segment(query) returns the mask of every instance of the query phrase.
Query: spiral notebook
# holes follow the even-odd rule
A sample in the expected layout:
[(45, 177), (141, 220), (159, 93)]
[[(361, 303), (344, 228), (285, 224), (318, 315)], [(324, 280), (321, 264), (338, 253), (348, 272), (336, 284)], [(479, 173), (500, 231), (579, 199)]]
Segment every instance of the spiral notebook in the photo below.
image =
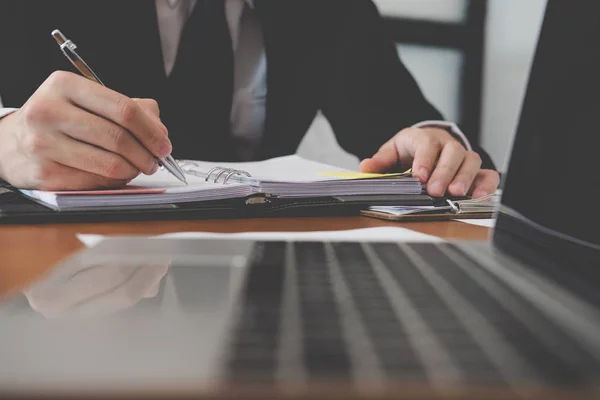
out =
[(417, 195), (422, 193), (422, 186), (418, 179), (413, 178), (410, 172), (387, 174), (365, 174), (308, 160), (296, 155), (292, 155), (257, 162), (235, 163), (217, 163), (187, 160), (177, 160), (186, 174), (188, 185), (181, 183), (166, 171), (160, 170), (152, 176), (140, 175), (124, 188), (116, 190), (73, 191), (53, 192), (33, 190), (21, 190), (21, 193), (33, 200), (56, 210), (63, 210), (167, 204), (222, 200), (260, 196), (269, 196), (281, 198), (307, 198), (333, 196), (372, 195)]

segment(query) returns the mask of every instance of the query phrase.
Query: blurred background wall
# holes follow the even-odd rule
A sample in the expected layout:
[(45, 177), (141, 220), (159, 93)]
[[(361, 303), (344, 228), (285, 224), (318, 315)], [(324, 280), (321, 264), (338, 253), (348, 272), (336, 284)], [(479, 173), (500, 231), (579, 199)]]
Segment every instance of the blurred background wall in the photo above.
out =
[[(459, 123), (471, 141), (480, 143), (490, 154), (499, 169), (504, 171), (513, 136), (515, 132), (529, 71), (547, 0), (374, 0), (385, 19), (385, 23), (397, 45), (400, 57), (417, 80), (426, 96), (448, 119)], [(351, 168), (357, 168), (358, 160), (340, 149), (326, 120), (319, 115), (297, 152), (306, 157)]]

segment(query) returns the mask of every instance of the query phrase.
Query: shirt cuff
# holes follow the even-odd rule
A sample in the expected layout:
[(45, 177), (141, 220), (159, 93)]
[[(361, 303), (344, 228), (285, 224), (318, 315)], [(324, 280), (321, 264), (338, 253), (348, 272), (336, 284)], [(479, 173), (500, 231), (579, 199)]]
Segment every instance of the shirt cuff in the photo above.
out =
[(444, 121), (424, 121), (417, 124), (413, 125), (413, 128), (417, 128), (434, 127), (443, 128), (447, 130), (457, 139), (462, 142), (465, 148), (469, 151), (473, 150), (471, 145), (469, 141), (466, 136), (458, 126), (458, 125), (452, 122)]
[(11, 113), (18, 110), (19, 109), (13, 108), (0, 108), (0, 118), (6, 116)]

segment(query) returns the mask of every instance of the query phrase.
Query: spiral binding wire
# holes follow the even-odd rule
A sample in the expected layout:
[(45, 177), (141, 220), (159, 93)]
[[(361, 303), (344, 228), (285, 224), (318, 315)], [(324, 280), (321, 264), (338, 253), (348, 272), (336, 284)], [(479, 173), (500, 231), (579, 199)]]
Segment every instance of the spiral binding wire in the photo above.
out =
[(223, 184), (226, 184), (230, 177), (234, 175), (244, 175), (248, 177), (252, 177), (249, 173), (245, 171), (227, 168), (219, 167), (215, 167), (208, 171), (204, 181), (208, 181), (213, 173), (216, 173), (216, 177), (214, 179), (213, 183), (218, 183), (219, 178), (223, 175), (227, 174), (223, 181)]
[(480, 198), (467, 200), (455, 201), (447, 199), (446, 201), (455, 213), (459, 213), (469, 212), (475, 210), (488, 209), (492, 209), (496, 206), (499, 201), (500, 197), (497, 193), (495, 193)]
[[(221, 177), (225, 175), (222, 183), (226, 184), (233, 175), (237, 175), (251, 177), (251, 174), (245, 171), (228, 168), (220, 167), (215, 167), (210, 169), (204, 178), (205, 178), (205, 182), (209, 182), (213, 174), (216, 174), (212, 182), (217, 184)], [(199, 173), (197, 169), (198, 165), (191, 161), (184, 161), (180, 162), (180, 166), (184, 171), (192, 174), (198, 176), (204, 176)]]

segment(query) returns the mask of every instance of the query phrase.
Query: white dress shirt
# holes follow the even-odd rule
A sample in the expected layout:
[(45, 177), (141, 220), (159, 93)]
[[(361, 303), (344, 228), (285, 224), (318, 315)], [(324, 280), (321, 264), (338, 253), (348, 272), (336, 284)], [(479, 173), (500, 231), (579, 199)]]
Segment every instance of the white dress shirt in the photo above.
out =
[[(267, 83), (267, 65), (261, 26), (255, 14), (253, 0), (225, 0), (227, 21), (229, 26), (234, 54), (234, 89), (231, 116), (231, 130), (242, 159), (250, 158), (263, 133), (266, 111)], [(197, 0), (155, 0), (163, 55), (164, 66), (166, 74), (170, 74), (175, 62), (180, 38), (183, 28), (195, 5)], [(471, 150), (471, 146), (466, 137), (455, 124), (442, 121), (426, 121), (414, 126), (421, 127), (433, 125), (448, 128), (462, 141), (467, 149)], [(10, 108), (2, 108), (1, 92), (0, 94), (0, 118), (15, 110)]]

